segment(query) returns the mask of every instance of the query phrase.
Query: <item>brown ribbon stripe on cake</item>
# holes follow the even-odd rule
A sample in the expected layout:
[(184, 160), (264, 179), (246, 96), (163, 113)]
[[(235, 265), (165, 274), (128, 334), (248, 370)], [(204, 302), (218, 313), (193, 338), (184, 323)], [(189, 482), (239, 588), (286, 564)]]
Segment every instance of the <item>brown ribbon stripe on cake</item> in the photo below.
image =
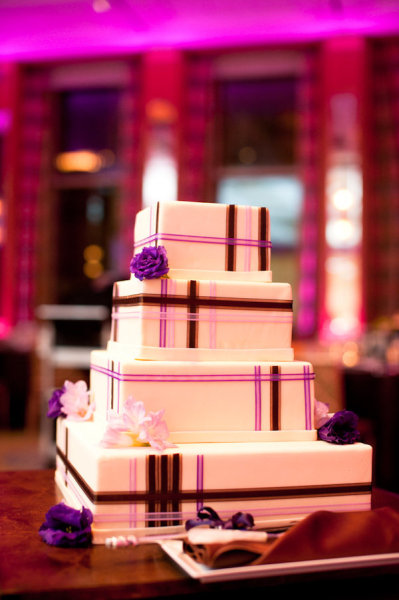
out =
[[(267, 242), (269, 234), (268, 229), (268, 209), (265, 207), (259, 207), (259, 230), (258, 239), (263, 242)], [(270, 249), (263, 245), (259, 247), (259, 271), (265, 271), (270, 269)]]
[(161, 304), (171, 306), (189, 306), (195, 308), (194, 312), (200, 307), (235, 309), (247, 310), (284, 311), (292, 311), (293, 304), (292, 300), (276, 299), (268, 300), (244, 298), (231, 298), (199, 296), (197, 292), (193, 295), (191, 285), (189, 287), (190, 291), (186, 296), (180, 295), (161, 296), (161, 294), (138, 294), (113, 298), (113, 306), (116, 308), (120, 306), (131, 307), (135, 306), (148, 305), (152, 306)]
[[(181, 456), (178, 452), (172, 454), (158, 455), (152, 454), (147, 457), (146, 471), (148, 495), (147, 509), (147, 513), (177, 513), (181, 511), (178, 495), (181, 485)], [(168, 520), (152, 520), (148, 523), (150, 527), (156, 527), (170, 525), (179, 525), (181, 520), (174, 520), (171, 524)]]
[(226, 251), (226, 271), (235, 271), (236, 253), (236, 248), (234, 244), (228, 243), (230, 239), (231, 240), (236, 238), (236, 219), (237, 207), (234, 205), (227, 205), (226, 211), (226, 236), (227, 240)]
[[(113, 306), (116, 310), (121, 307), (159, 306), (161, 312), (167, 310), (167, 306), (180, 306), (187, 307), (187, 348), (196, 348), (198, 339), (198, 320), (192, 316), (198, 314), (199, 308), (213, 308), (237, 310), (278, 311), (291, 312), (293, 305), (292, 300), (276, 299), (269, 300), (245, 298), (232, 298), (201, 296), (199, 294), (199, 282), (195, 280), (189, 280), (187, 283), (187, 293), (185, 296), (181, 295), (168, 295), (164, 292), (157, 294), (140, 294), (125, 296), (113, 296)], [(113, 332), (116, 336), (116, 327)], [(114, 337), (114, 341), (118, 338)]]
[(270, 416), (270, 430), (281, 430), (281, 368), (277, 365), (272, 365), (270, 368), (271, 379), (270, 390), (271, 395), (270, 408), (271, 413)]

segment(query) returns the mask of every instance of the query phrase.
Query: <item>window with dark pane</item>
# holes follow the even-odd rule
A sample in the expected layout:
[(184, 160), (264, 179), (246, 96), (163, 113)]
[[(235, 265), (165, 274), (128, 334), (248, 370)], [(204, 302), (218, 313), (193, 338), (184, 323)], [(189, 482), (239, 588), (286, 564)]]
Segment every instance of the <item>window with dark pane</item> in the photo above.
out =
[(292, 165), (296, 162), (295, 142), (296, 138), (297, 94), (297, 78), (292, 76), (282, 77), (273, 78), (224, 81), (219, 83), (218, 90), (222, 135), (221, 161), (223, 166), (234, 165)]
[[(120, 95), (119, 90), (110, 88), (102, 89), (91, 89), (68, 90), (60, 93), (58, 98), (59, 122), (59, 128), (57, 152), (58, 156), (68, 153), (75, 153), (81, 151), (90, 151), (99, 157), (99, 167), (91, 170), (99, 171), (116, 165), (118, 154), (118, 124), (119, 116), (118, 111)], [(73, 164), (68, 169), (60, 168), (58, 170), (74, 171)], [(81, 169), (77, 161), (77, 170), (85, 170), (83, 162)]]
[(116, 217), (116, 207), (117, 203), (116, 192), (113, 188), (107, 189), (72, 189), (60, 190), (58, 198), (58, 234), (57, 263), (58, 303), (66, 303), (85, 304), (89, 303), (108, 304), (111, 293), (109, 289), (103, 289), (96, 283), (104, 273), (112, 269), (113, 247), (117, 228)]

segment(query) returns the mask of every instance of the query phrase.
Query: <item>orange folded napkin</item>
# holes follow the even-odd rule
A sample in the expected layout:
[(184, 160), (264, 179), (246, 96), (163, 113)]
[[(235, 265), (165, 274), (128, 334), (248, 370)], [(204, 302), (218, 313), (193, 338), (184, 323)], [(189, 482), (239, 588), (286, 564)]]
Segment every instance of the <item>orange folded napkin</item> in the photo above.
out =
[(346, 512), (316, 511), (297, 523), (278, 538), (264, 541), (251, 541), (245, 539), (245, 531), (242, 540), (236, 539), (227, 543), (219, 543), (191, 544), (189, 538), (183, 542), (183, 550), (198, 562), (212, 568), (219, 568), (320, 559), (399, 552), (399, 513), (390, 508), (380, 508), (375, 510), (360, 512)]

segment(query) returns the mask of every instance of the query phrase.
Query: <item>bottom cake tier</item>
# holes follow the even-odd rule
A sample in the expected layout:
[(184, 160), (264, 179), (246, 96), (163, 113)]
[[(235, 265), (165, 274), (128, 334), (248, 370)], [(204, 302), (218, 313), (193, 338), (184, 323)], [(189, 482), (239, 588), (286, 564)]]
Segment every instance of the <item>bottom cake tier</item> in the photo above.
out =
[(372, 451), (370, 446), (360, 443), (349, 445), (334, 445), (322, 441), (247, 443), (218, 443), (184, 444), (159, 452), (148, 446), (106, 449), (100, 446), (101, 430), (93, 423), (57, 419), (57, 457), (56, 482), (66, 503), (76, 508), (87, 507), (93, 512), (93, 543), (104, 543), (108, 536), (174, 533), (184, 529), (185, 520), (196, 517), (200, 508), (210, 506), (225, 520), (238, 511), (251, 512), (257, 528), (294, 522), (317, 510), (369, 510), (371, 505)]

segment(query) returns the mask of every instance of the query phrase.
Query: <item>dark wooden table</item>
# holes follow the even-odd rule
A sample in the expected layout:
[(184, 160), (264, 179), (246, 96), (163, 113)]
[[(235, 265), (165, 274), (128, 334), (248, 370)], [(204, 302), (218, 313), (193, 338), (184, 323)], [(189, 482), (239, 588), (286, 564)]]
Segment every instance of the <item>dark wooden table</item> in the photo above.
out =
[[(226, 597), (234, 592), (245, 593), (248, 598), (281, 598), (281, 592), (293, 598), (305, 595), (323, 600), (340, 598), (363, 599), (399, 598), (399, 565), (337, 571), (328, 573), (299, 574), (260, 578), (220, 583), (201, 583), (192, 579), (179, 569), (160, 547), (154, 544), (123, 548), (115, 550), (100, 545), (85, 549), (65, 549), (48, 546), (40, 540), (38, 531), (47, 510), (58, 501), (53, 480), (53, 470), (33, 471), (0, 472), (0, 598), (27, 599), (47, 598), (82, 600), (88, 599), (103, 600), (154, 598), (216, 598)], [(373, 490), (373, 507), (388, 505), (399, 509), (399, 495), (379, 490)]]

